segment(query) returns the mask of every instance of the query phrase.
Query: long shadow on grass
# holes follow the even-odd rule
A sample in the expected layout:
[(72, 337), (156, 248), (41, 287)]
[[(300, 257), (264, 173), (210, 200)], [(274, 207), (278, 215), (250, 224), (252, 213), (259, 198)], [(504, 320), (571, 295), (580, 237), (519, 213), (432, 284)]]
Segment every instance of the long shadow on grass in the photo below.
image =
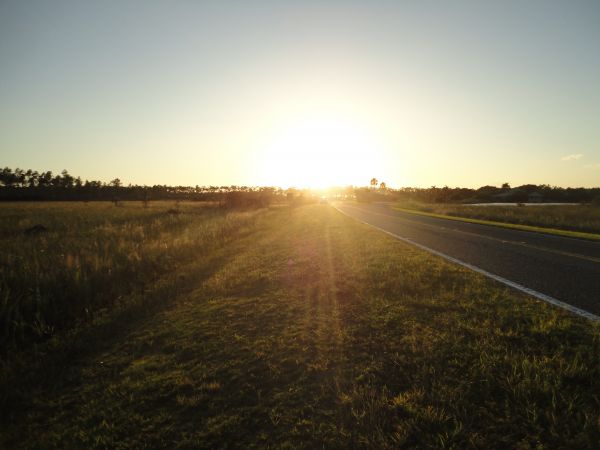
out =
[[(41, 352), (36, 349), (4, 369), (0, 386), (0, 423), (7, 424), (14, 421), (31, 407), (33, 399), (40, 393), (50, 390), (55, 391), (71, 386), (79, 384), (82, 378), (83, 361), (92, 359), (116, 345), (127, 333), (159, 312), (174, 306), (176, 299), (198, 288), (200, 284), (236, 257), (236, 250), (226, 245), (216, 252), (215, 256), (205, 261), (199, 266), (196, 262), (183, 267), (175, 274), (171, 274), (164, 279), (157, 281), (152, 290), (143, 294), (135, 294), (93, 323), (72, 331), (62, 336), (58, 342), (52, 342)], [(248, 231), (238, 236), (239, 239), (247, 238)]]

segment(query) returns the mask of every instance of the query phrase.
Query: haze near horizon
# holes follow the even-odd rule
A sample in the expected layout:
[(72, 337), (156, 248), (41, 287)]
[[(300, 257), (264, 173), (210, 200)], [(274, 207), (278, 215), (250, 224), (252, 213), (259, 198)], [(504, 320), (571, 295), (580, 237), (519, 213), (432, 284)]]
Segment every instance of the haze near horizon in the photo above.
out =
[(142, 1), (76, 2), (0, 2), (0, 165), (59, 172), (64, 168), (83, 178), (109, 180), (118, 176), (124, 183), (192, 185), (266, 185), (305, 187), (366, 184), (374, 176), (391, 187), (443, 185), (472, 187), (507, 182), (516, 185), (527, 183), (590, 187), (600, 185), (600, 3), (591, 1), (475, 2), (382, 1), (376, 2), (164, 2)]

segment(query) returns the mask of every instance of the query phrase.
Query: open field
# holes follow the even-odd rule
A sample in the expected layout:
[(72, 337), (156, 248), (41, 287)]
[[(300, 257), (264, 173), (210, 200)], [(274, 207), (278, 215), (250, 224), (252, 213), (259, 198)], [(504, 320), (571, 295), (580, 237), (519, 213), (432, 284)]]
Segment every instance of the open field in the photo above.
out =
[[(76, 203), (58, 203), (16, 203), (0, 204), (0, 245), (3, 250), (0, 254), (0, 321), (3, 331), (0, 341), (1, 354), (29, 343), (45, 341), (57, 332), (72, 328), (82, 321), (89, 321), (104, 310), (121, 306), (148, 295), (158, 280), (177, 273), (179, 268), (192, 260), (203, 260), (209, 266), (211, 253), (241, 232), (254, 221), (256, 213), (233, 213), (215, 208), (212, 204), (194, 203), (152, 202), (145, 209), (140, 202), (126, 202), (117, 207), (108, 202)], [(46, 230), (37, 229), (41, 224)]]
[(401, 210), (421, 212), (429, 214), (461, 218), (467, 218), (482, 221), (497, 222), (507, 224), (524, 225), (526, 230), (530, 227), (529, 231), (539, 231), (548, 232), (548, 229), (558, 231), (562, 230), (595, 234), (597, 237), (581, 235), (574, 233), (562, 233), (576, 237), (582, 237), (590, 239), (600, 239), (600, 207), (593, 205), (552, 205), (546, 206), (542, 205), (528, 206), (481, 206), (454, 204), (444, 204), (409, 202), (404, 202), (398, 205)]
[[(491, 448), (593, 447), (600, 439), (600, 329), (598, 325), (499, 286), (490, 280), (407, 245), (347, 217), (325, 204), (225, 214), (222, 210), (182, 204), (183, 214), (166, 214), (169, 205), (129, 206), (51, 205), (1, 205), (3, 245), (10, 245), (1, 255), (6, 309), (14, 294), (40, 283), (42, 261), (49, 273), (43, 280), (54, 294), (51, 311), (80, 311), (80, 296), (100, 314), (76, 327), (68, 322), (35, 351), (27, 350), (3, 366), (0, 448), (178, 448), (251, 447), (316, 448), (476, 447)], [(51, 256), (44, 256), (16, 229), (45, 222), (50, 232), (34, 237)], [(91, 275), (79, 275), (66, 260), (68, 253), (78, 257), (85, 274), (108, 267), (92, 290)], [(104, 291), (102, 302), (84, 293)], [(58, 295), (78, 288), (79, 295)], [(144, 305), (127, 310), (125, 304)]]

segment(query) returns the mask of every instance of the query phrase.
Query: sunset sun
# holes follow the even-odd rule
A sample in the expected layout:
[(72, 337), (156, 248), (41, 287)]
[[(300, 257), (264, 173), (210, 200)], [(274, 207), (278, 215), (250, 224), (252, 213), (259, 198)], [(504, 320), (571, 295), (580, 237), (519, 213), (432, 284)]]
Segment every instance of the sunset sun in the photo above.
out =
[(319, 188), (332, 185), (347, 185), (360, 183), (379, 169), (382, 149), (382, 144), (374, 132), (364, 125), (348, 119), (328, 116), (312, 116), (297, 120), (279, 127), (268, 140), (263, 152), (263, 158), (260, 162), (263, 178), (276, 185), (287, 186)]

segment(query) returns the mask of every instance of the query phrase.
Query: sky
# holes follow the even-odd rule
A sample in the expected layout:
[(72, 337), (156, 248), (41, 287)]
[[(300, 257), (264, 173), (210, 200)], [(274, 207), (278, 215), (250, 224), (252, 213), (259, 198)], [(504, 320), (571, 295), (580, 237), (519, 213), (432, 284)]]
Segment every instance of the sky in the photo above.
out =
[(508, 182), (513, 186), (528, 183), (562, 186), (600, 186), (600, 3), (596, 1), (326, 1), (63, 1), (0, 1), (0, 166), (59, 172), (64, 169), (85, 179), (109, 180), (118, 177), (125, 183), (188, 185), (266, 185), (308, 187), (335, 185), (367, 185), (373, 176), (392, 187), (445, 185), (471, 187)]

